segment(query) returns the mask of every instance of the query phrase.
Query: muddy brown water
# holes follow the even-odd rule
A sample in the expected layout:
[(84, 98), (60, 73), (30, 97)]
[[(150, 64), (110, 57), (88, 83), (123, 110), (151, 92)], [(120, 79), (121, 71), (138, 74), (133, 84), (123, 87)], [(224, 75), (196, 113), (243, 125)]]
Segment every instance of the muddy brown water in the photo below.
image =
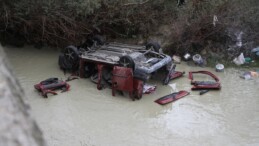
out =
[[(61, 93), (58, 90), (58, 95), (44, 99), (33, 87), (34, 84), (49, 77), (58, 77), (64, 79), (68, 76), (63, 74), (59, 69), (57, 62), (59, 51), (54, 49), (48, 49), (40, 50), (29, 47), (25, 48), (18, 48), (6, 47), (5, 49), (16, 74), (25, 91), (28, 100), (31, 106), (32, 113), (43, 132), (46, 140), (49, 146), (153, 146), (198, 146), (202, 145), (211, 146), (219, 146), (223, 145), (232, 146), (242, 146), (246, 145), (253, 146), (259, 145), (259, 79), (249, 80), (239, 79), (240, 71), (236, 69), (230, 68), (220, 73), (215, 72), (212, 68), (189, 67), (184, 63), (177, 65), (176, 70), (182, 71), (209, 70), (218, 75), (222, 83), (222, 89), (219, 91), (211, 91), (201, 96), (197, 92), (189, 90), (191, 87), (190, 82), (186, 75), (182, 78), (170, 82), (171, 86), (162, 86), (160, 81), (155, 79), (148, 82), (158, 86), (157, 90), (152, 94), (144, 95), (142, 99), (137, 101), (131, 101), (127, 94), (123, 96), (116, 94), (115, 98), (111, 94), (111, 90), (107, 88), (100, 91), (96, 90), (96, 85), (92, 83), (89, 79), (80, 79), (69, 82), (71, 89), (69, 92)], [(155, 99), (179, 90), (186, 90), (191, 92), (191, 94), (173, 103), (163, 106), (157, 104), (153, 102)], [(208, 77), (197, 76), (197, 78), (206, 78)]]

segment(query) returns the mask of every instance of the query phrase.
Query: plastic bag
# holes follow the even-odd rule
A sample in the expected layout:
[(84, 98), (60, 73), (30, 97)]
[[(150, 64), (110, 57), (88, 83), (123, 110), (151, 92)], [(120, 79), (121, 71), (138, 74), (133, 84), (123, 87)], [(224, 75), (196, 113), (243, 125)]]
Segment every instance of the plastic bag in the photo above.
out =
[(241, 65), (245, 63), (245, 59), (243, 53), (242, 53), (232, 61), (237, 65)]
[(204, 60), (202, 58), (200, 54), (196, 54), (193, 56), (193, 60), (196, 64), (201, 65), (203, 65), (204, 64)]
[(154, 85), (144, 84), (143, 89), (143, 94), (148, 94), (153, 93), (156, 89), (156, 85)]

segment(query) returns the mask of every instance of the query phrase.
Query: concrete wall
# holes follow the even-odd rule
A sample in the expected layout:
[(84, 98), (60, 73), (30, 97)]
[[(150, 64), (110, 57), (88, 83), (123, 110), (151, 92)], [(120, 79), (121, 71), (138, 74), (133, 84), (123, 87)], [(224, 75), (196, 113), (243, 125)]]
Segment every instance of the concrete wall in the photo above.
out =
[(46, 146), (45, 142), (42, 136), (42, 133), (35, 122), (31, 116), (30, 111), (29, 105), (25, 102), (24, 97), (24, 93), (19, 83), (12, 72), (6, 56), (1, 45), (0, 46), (0, 146)]

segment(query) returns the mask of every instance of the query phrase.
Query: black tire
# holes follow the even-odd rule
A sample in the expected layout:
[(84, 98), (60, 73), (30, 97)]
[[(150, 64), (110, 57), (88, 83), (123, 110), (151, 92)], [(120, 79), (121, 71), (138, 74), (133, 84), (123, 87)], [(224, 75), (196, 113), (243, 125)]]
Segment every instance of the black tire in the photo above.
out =
[(66, 47), (64, 53), (64, 55), (66, 62), (67, 65), (71, 66), (72, 71), (73, 70), (76, 70), (79, 66), (79, 53), (78, 49), (74, 46), (71, 45), (71, 46)]
[(135, 67), (135, 64), (133, 60), (130, 56), (122, 56), (119, 61), (119, 65), (123, 67), (132, 68), (134, 72)]
[(72, 70), (73, 66), (65, 57), (64, 54), (60, 54), (59, 57), (58, 63), (61, 70), (67, 71), (68, 70)]
[(66, 47), (64, 53), (65, 58), (71, 61), (78, 61), (79, 59), (79, 53), (78, 49), (74, 46), (71, 45), (71, 46)]
[(159, 49), (162, 47), (156, 42), (149, 42), (148, 44), (147, 42), (146, 48), (147, 50), (151, 49), (152, 51), (159, 52)]

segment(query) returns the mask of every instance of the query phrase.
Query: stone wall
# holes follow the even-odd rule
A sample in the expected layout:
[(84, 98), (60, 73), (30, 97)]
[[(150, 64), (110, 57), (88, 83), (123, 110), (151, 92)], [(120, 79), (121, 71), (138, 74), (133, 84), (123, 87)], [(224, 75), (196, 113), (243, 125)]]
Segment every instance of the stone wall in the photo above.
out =
[(14, 75), (11, 69), (6, 56), (1, 45), (0, 46), (0, 146), (44, 146), (46, 145), (42, 135), (42, 133), (34, 120), (31, 116), (29, 106), (24, 99), (24, 92), (15, 76)]

